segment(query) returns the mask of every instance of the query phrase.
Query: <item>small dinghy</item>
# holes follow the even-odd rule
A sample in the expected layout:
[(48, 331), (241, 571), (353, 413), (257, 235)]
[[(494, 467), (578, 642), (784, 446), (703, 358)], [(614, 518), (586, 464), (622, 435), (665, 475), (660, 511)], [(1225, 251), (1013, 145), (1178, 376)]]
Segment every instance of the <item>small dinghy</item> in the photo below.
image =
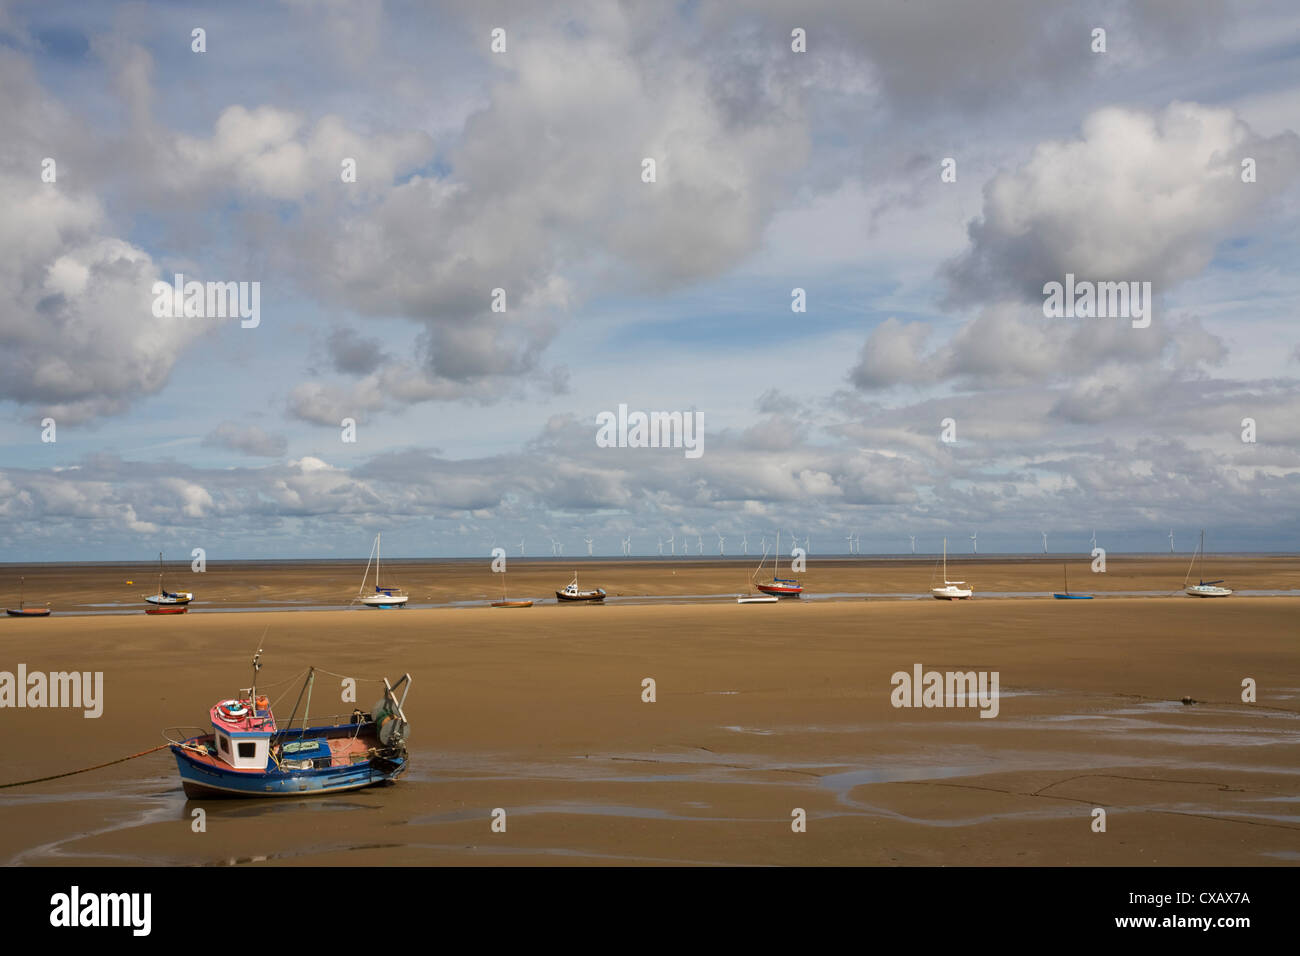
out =
[(605, 590), (600, 588), (583, 590), (578, 587), (578, 575), (576, 571), (572, 581), (563, 589), (555, 592), (557, 600), (563, 602), (602, 602), (607, 595)]
[(25, 578), (20, 576), (20, 599), (18, 608), (6, 608), (7, 616), (25, 618), (48, 617), (51, 611), (47, 603), (46, 607), (25, 608)]
[[(202, 728), (170, 728), (165, 734), (176, 759), (184, 791), (188, 797), (256, 797), (313, 795), (354, 790), (394, 781), (408, 768), (406, 741), (409, 727), (402, 709), (412, 681), (406, 673), (394, 685), (383, 679), (384, 694), (368, 714), (356, 709), (351, 714), (330, 717), (314, 726), (307, 725), (315, 668), (310, 668), (286, 728), (278, 725), (266, 697), (257, 694), (256, 676), (260, 666), (260, 650), (253, 660), (254, 684), (237, 698), (221, 701), (210, 708), (211, 732), (183, 738), (182, 730)], [(297, 711), (305, 693), (307, 704), (299, 727), (294, 727)]]
[(160, 571), (158, 593), (144, 596), (144, 600), (149, 603), (161, 607), (169, 607), (188, 604), (193, 598), (193, 592), (168, 592), (163, 585), (163, 571), (162, 554), (160, 551), (159, 556)]
[(737, 604), (757, 604), (778, 603), (780, 599), (776, 596), (772, 595), (741, 595), (737, 597)]
[(149, 615), (174, 615), (187, 613), (188, 609), (188, 605), (172, 605), (170, 606), (157, 606), (146, 608), (145, 613)]

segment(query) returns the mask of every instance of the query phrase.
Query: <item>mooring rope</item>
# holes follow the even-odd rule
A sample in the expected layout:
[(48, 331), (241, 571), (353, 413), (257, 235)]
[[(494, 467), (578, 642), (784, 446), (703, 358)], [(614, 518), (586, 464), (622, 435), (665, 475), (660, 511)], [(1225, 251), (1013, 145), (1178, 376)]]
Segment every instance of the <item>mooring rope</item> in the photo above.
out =
[(170, 746), (170, 742), (153, 748), (114, 760), (92, 766), (54, 775), (9, 783), (0, 784), (0, 789), (10, 788), (58, 779), (106, 767), (150, 754)]

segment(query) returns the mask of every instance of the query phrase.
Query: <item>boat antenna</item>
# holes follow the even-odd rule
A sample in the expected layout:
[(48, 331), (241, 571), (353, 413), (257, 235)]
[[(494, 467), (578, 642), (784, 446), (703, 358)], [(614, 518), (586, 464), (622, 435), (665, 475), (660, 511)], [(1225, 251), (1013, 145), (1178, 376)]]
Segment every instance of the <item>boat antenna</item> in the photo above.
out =
[(263, 652), (262, 645), (269, 629), (269, 625), (264, 630), (263, 634), (259, 639), (259, 646), (252, 659), (253, 674), (252, 681), (252, 685), (250, 689), (250, 698), (252, 703), (253, 715), (256, 716), (256, 702), (257, 698), (256, 689), (256, 685), (257, 675), (261, 667), (260, 657)]

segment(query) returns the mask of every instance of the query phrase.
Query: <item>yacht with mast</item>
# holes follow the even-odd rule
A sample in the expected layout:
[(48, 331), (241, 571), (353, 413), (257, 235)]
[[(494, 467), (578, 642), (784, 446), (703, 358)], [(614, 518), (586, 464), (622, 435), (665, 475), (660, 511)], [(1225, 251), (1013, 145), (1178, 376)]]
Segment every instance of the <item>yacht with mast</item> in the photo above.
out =
[[(381, 535), (377, 533), (358, 594), (353, 603), (359, 603), (367, 607), (382, 609), (405, 606), (409, 598), (404, 589), (393, 585), (385, 586), (381, 584)], [(372, 563), (375, 569), (375, 581), (373, 593), (367, 593), (366, 588)]]
[(944, 587), (932, 587), (931, 591), (934, 598), (941, 600), (957, 600), (968, 599), (972, 597), (973, 591), (964, 581), (948, 581), (946, 574), (946, 556), (947, 540), (945, 536), (944, 540), (943, 565)]
[(20, 576), (20, 600), (17, 608), (6, 608), (6, 615), (13, 617), (48, 617), (51, 612), (48, 603), (43, 607), (25, 608), (25, 578)]
[(192, 592), (168, 592), (165, 588), (163, 582), (163, 571), (162, 552), (159, 552), (159, 578), (158, 593), (144, 596), (144, 600), (150, 604), (157, 606), (173, 607), (190, 604), (194, 596)]
[[(1228, 588), (1217, 586), (1223, 583), (1223, 579), (1212, 581), (1205, 581), (1203, 577), (1205, 550), (1204, 546), (1205, 534), (1204, 528), (1201, 533), (1200, 543), (1195, 551), (1184, 582), (1184, 588), (1186, 593), (1191, 596), (1206, 598), (1230, 596), (1234, 591)], [(1198, 553), (1201, 559), (1201, 570), (1198, 584), (1188, 585), (1188, 581)]]
[[(774, 558), (773, 579), (767, 583), (756, 583), (757, 589), (767, 595), (775, 596), (779, 598), (798, 598), (802, 593), (803, 589), (797, 580), (778, 578), (779, 566), (780, 533), (778, 529)], [(761, 561), (758, 571), (763, 567)]]

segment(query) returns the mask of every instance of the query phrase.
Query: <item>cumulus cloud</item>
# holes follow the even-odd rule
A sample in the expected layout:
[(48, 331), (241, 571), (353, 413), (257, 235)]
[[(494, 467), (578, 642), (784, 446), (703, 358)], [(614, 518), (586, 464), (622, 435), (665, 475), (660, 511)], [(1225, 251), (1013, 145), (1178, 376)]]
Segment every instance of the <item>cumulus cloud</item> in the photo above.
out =
[[(1254, 218), (1267, 210), (1269, 200), (1289, 185), (1300, 168), (1300, 137), (1291, 132), (1265, 138), (1257, 135), (1229, 109), (1175, 102), (1157, 113), (1112, 106), (1088, 115), (1076, 140), (1042, 142), (1021, 168), (999, 173), (985, 186), (983, 213), (969, 225), (970, 249), (946, 267), (950, 305), (981, 303), (1008, 296), (1042, 303), (1043, 285), (1071, 273), (1081, 280), (1150, 280), (1157, 295), (1206, 268), (1219, 243), (1254, 225)], [(1253, 158), (1260, 173), (1255, 182), (1242, 182), (1242, 159)]]
[[(59, 160), (69, 155), (57, 147), (71, 135), (71, 121), (61, 104), (46, 95), (19, 56), (0, 47), (0, 124), (10, 145), (0, 151), (0, 297), (7, 303), (0, 320), (0, 397), (70, 424), (122, 411), (137, 399), (161, 390), (182, 351), (208, 327), (197, 321), (154, 318), (151, 309), (157, 266), (148, 252), (113, 234), (100, 201), (79, 189), (66, 164), (60, 171)], [(46, 149), (53, 154), (55, 182), (43, 182), (41, 160)], [(38, 145), (36, 150), (13, 148), (19, 142)]]

